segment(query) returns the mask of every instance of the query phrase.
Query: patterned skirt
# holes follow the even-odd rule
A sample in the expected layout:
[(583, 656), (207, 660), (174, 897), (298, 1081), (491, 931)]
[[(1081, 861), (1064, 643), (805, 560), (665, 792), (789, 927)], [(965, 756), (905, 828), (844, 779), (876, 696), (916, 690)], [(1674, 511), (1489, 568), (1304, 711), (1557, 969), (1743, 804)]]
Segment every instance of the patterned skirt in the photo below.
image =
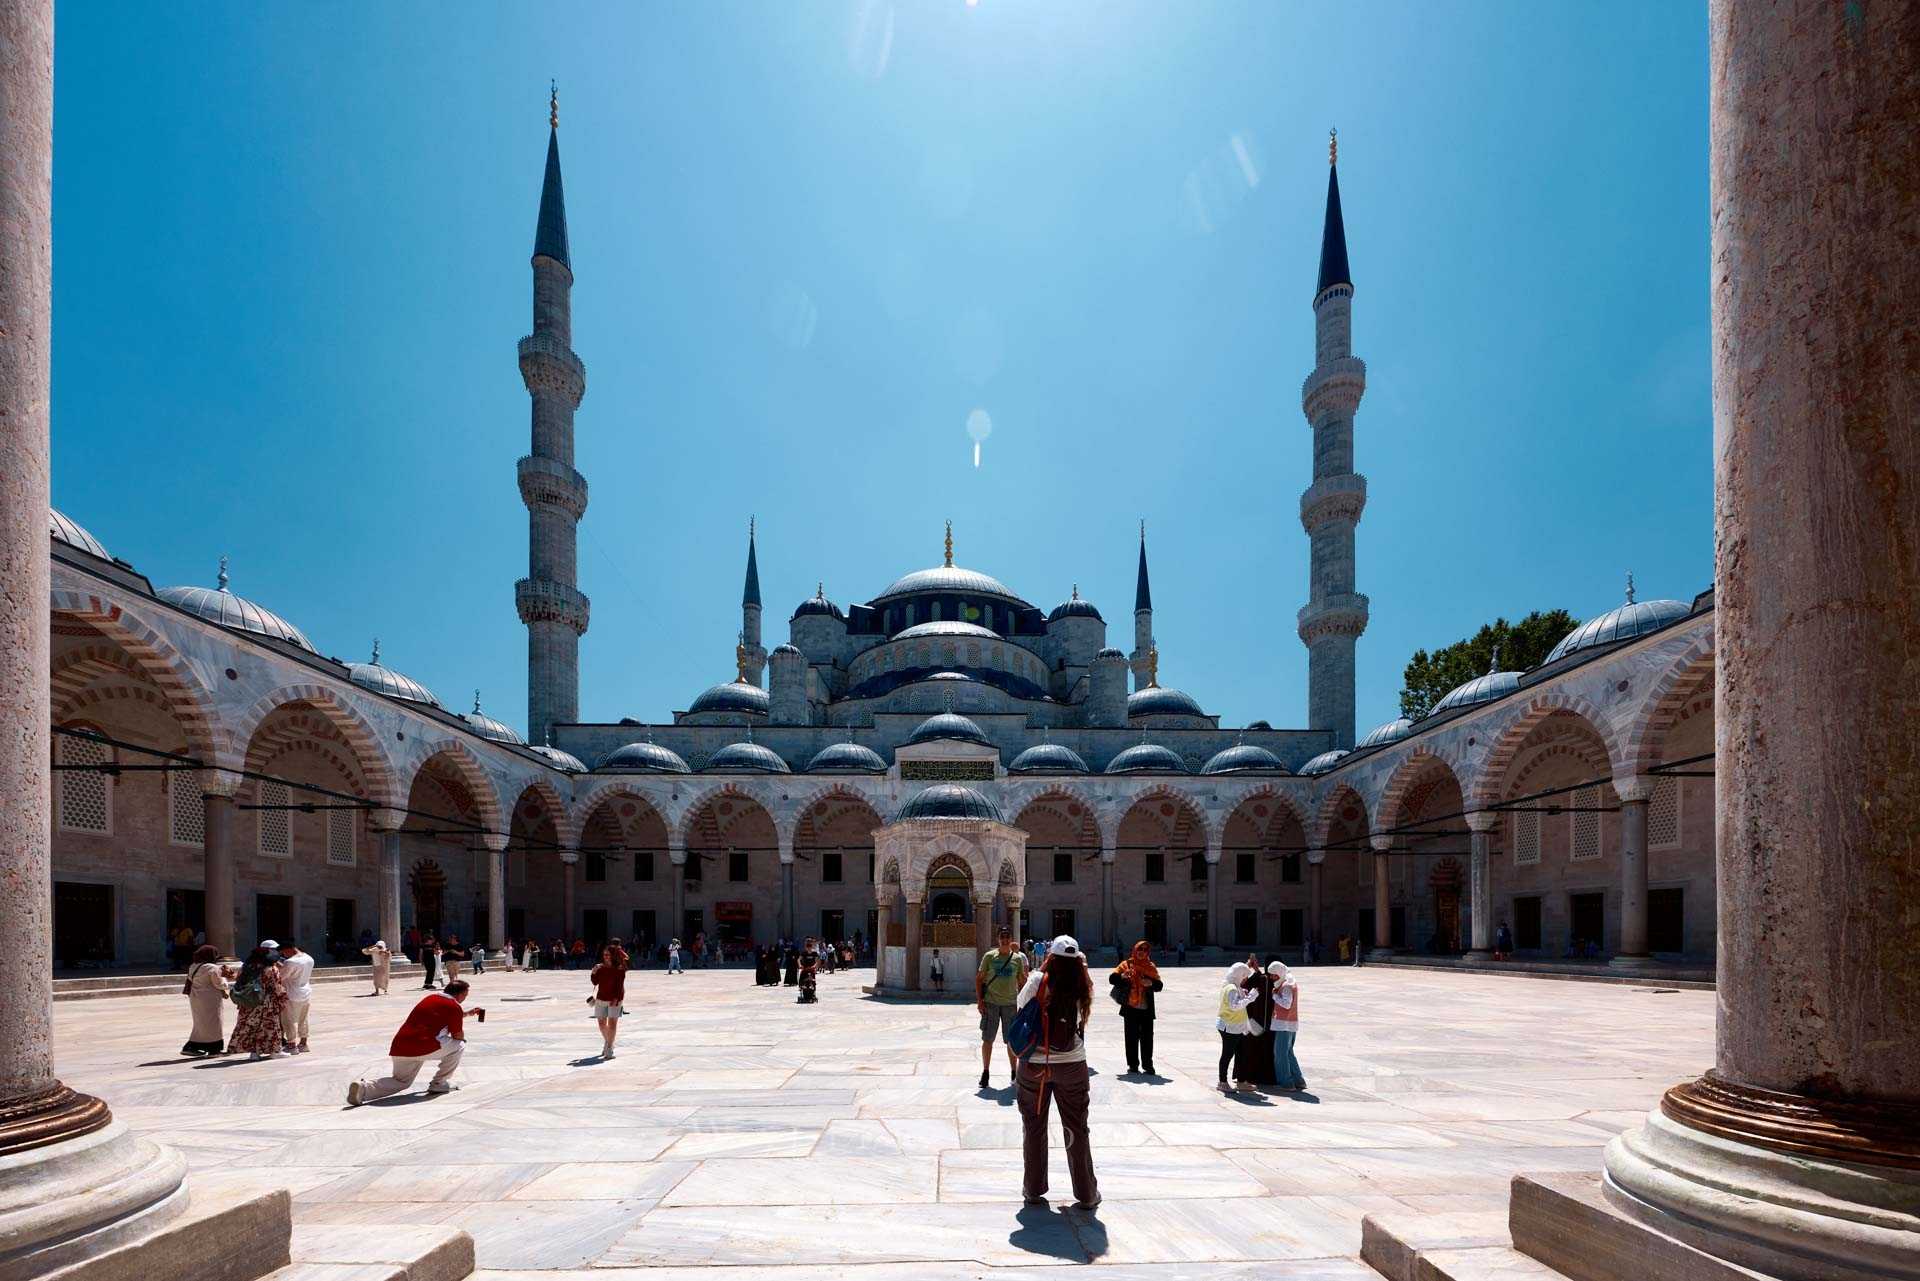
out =
[(271, 1053), (279, 1050), (283, 1044), (280, 1005), (270, 1000), (255, 1007), (239, 1007), (236, 1022), (227, 1046), (229, 1053)]

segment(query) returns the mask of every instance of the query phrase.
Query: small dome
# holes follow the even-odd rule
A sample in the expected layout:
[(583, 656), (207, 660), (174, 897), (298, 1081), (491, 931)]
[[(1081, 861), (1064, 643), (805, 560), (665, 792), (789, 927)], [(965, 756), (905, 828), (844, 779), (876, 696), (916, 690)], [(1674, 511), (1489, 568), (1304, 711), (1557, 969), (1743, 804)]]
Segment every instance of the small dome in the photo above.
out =
[(687, 774), (691, 772), (685, 760), (672, 750), (648, 741), (637, 741), (616, 748), (599, 762), (597, 769), (601, 771), (617, 771), (662, 774)]
[(932, 673), (922, 679), (926, 681), (943, 681), (969, 683), (979, 683), (978, 678), (965, 672), (946, 670)]
[(1206, 714), (1192, 697), (1176, 689), (1155, 686), (1135, 692), (1128, 697), (1127, 714), (1129, 718), (1156, 715), (1189, 716), (1204, 718)]
[(874, 751), (857, 743), (849, 741), (831, 744), (819, 751), (807, 764), (807, 772), (884, 773), (887, 768), (885, 761)]
[(836, 619), (844, 619), (844, 614), (840, 607), (832, 601), (824, 597), (823, 585), (817, 592), (815, 597), (801, 602), (793, 612), (792, 619), (808, 616), (824, 616)]
[(798, 657), (804, 659), (805, 655), (798, 647), (790, 643), (783, 643), (771, 651), (770, 657), (781, 657), (785, 656)]
[(226, 628), (247, 632), (286, 642), (317, 654), (317, 650), (299, 629), (278, 615), (230, 592), (225, 560), (223, 556), (216, 590), (189, 586), (166, 588), (157, 593), (160, 599), (200, 618)]
[(1303, 776), (1315, 776), (1328, 772), (1344, 758), (1352, 754), (1349, 749), (1335, 749), (1315, 756), (1300, 767), (1299, 773)]
[(998, 634), (983, 626), (955, 620), (921, 623), (898, 632), (890, 639), (897, 640), (938, 637), (955, 637), (994, 640), (1002, 639)]
[(477, 691), (472, 712), (463, 715), (462, 719), (480, 736), (489, 740), (516, 745), (524, 745), (524, 741), (519, 734), (508, 725), (484, 714), (481, 710), (479, 695)]
[(106, 548), (86, 529), (56, 509), (49, 508), (50, 535), (54, 539), (103, 560), (113, 559)]
[(1258, 745), (1238, 744), (1216, 754), (1202, 768), (1202, 775), (1212, 775), (1261, 772), (1286, 773), (1283, 764), (1273, 753)]
[(1070, 599), (1056, 606), (1048, 615), (1049, 623), (1065, 618), (1088, 618), (1096, 621), (1105, 622), (1102, 616), (1093, 603), (1080, 599), (1076, 587)]
[(1158, 744), (1142, 743), (1123, 750), (1110, 761), (1104, 772), (1110, 774), (1171, 772), (1185, 774), (1190, 772), (1181, 757), (1170, 749)]
[(767, 715), (770, 711), (770, 698), (766, 690), (738, 680), (715, 685), (702, 692), (688, 709), (688, 714), (707, 713), (727, 713)]
[(439, 701), (426, 687), (404, 674), (379, 664), (379, 644), (376, 639), (369, 662), (349, 665), (349, 677), (352, 682), (372, 691), (404, 701), (439, 707)]
[(1008, 767), (1010, 773), (1091, 773), (1084, 759), (1071, 749), (1061, 744), (1044, 742), (1028, 748), (1017, 755)]
[(530, 745), (530, 750), (540, 755), (556, 768), (566, 773), (584, 773), (587, 769), (584, 763), (571, 754), (550, 745)]
[(1356, 745), (1356, 750), (1379, 746), (1401, 740), (1409, 736), (1412, 731), (1412, 723), (1407, 717), (1402, 716), (1377, 727), (1364, 736)]
[(1126, 661), (1127, 655), (1118, 648), (1108, 646), (1099, 650), (1096, 655), (1096, 661), (1105, 660), (1115, 660)]
[(995, 746), (979, 725), (967, 717), (951, 712), (943, 712), (928, 718), (915, 728), (909, 738), (909, 744), (919, 744), (942, 740), (962, 741), (990, 747)]
[(734, 772), (789, 773), (789, 769), (784, 760), (766, 747), (750, 742), (738, 742), (723, 747), (711, 756), (703, 767), (703, 772)]
[(942, 783), (928, 786), (905, 801), (895, 815), (893, 821), (948, 819), (1004, 821), (998, 806), (984, 794), (972, 788), (960, 784)]
[(1024, 604), (1024, 600), (998, 581), (985, 574), (963, 568), (948, 565), (912, 572), (896, 580), (874, 599), (876, 603), (897, 596), (926, 592), (971, 593), (996, 596)]
[(1688, 615), (1692, 611), (1686, 603), (1669, 599), (1635, 602), (1630, 578), (1627, 603), (1579, 626), (1557, 644), (1542, 664), (1549, 665), (1573, 653), (1644, 635)]
[(1497, 700), (1517, 690), (1520, 674), (1513, 672), (1492, 672), (1464, 683), (1452, 690), (1435, 705), (1429, 715)]
[(1249, 723), (1245, 728), (1249, 730), (1269, 731), (1273, 728), (1267, 720), (1256, 720)]

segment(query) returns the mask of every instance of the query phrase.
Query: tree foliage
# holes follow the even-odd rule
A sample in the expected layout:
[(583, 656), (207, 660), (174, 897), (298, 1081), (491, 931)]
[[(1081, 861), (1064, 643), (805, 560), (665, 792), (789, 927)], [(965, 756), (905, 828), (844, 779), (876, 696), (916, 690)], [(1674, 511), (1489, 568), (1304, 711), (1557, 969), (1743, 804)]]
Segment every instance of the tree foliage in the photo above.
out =
[(1467, 681), (1490, 672), (1497, 649), (1499, 670), (1523, 671), (1539, 664), (1559, 641), (1580, 623), (1562, 608), (1533, 612), (1514, 624), (1501, 617), (1481, 627), (1474, 635), (1432, 652), (1417, 649), (1405, 669), (1400, 704), (1402, 714), (1416, 720), (1428, 714), (1447, 693)]

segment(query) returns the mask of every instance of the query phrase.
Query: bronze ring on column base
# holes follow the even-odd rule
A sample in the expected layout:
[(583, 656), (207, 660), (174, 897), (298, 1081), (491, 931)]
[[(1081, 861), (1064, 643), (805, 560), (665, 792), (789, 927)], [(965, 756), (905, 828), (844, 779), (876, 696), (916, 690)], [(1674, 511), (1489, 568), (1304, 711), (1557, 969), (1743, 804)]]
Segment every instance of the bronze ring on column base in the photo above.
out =
[(1710, 1071), (1700, 1078), (1671, 1087), (1662, 1098), (1661, 1110), (1669, 1118), (1692, 1129), (1768, 1149), (1826, 1160), (1920, 1170), (1920, 1107), (1889, 1102), (1829, 1100), (1735, 1084)]
[(106, 1127), (113, 1120), (108, 1106), (100, 1099), (79, 1093), (56, 1081), (32, 1094), (0, 1103), (0, 1157), (74, 1138)]

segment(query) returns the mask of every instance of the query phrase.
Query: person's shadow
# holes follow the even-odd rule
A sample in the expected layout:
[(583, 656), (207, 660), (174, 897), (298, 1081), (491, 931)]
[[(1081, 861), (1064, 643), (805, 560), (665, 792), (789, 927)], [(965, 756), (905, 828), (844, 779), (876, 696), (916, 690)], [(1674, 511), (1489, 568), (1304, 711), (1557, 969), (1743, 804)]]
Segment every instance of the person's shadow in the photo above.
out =
[(593, 1067), (602, 1065), (605, 1060), (599, 1055), (593, 1055), (570, 1061), (568, 1066), (575, 1067)]
[(1052, 1257), (1076, 1263), (1088, 1262), (1086, 1252), (1079, 1243), (1075, 1232), (1067, 1219), (1042, 1206), (1023, 1206), (1015, 1216), (1020, 1225), (1008, 1237), (1008, 1244), (1028, 1253)]
[(1090, 1262), (1098, 1262), (1107, 1252), (1109, 1247), (1108, 1236), (1105, 1226), (1098, 1219), (1098, 1207), (1087, 1211), (1071, 1209), (1067, 1212), (1067, 1219), (1083, 1250), (1088, 1254)]

